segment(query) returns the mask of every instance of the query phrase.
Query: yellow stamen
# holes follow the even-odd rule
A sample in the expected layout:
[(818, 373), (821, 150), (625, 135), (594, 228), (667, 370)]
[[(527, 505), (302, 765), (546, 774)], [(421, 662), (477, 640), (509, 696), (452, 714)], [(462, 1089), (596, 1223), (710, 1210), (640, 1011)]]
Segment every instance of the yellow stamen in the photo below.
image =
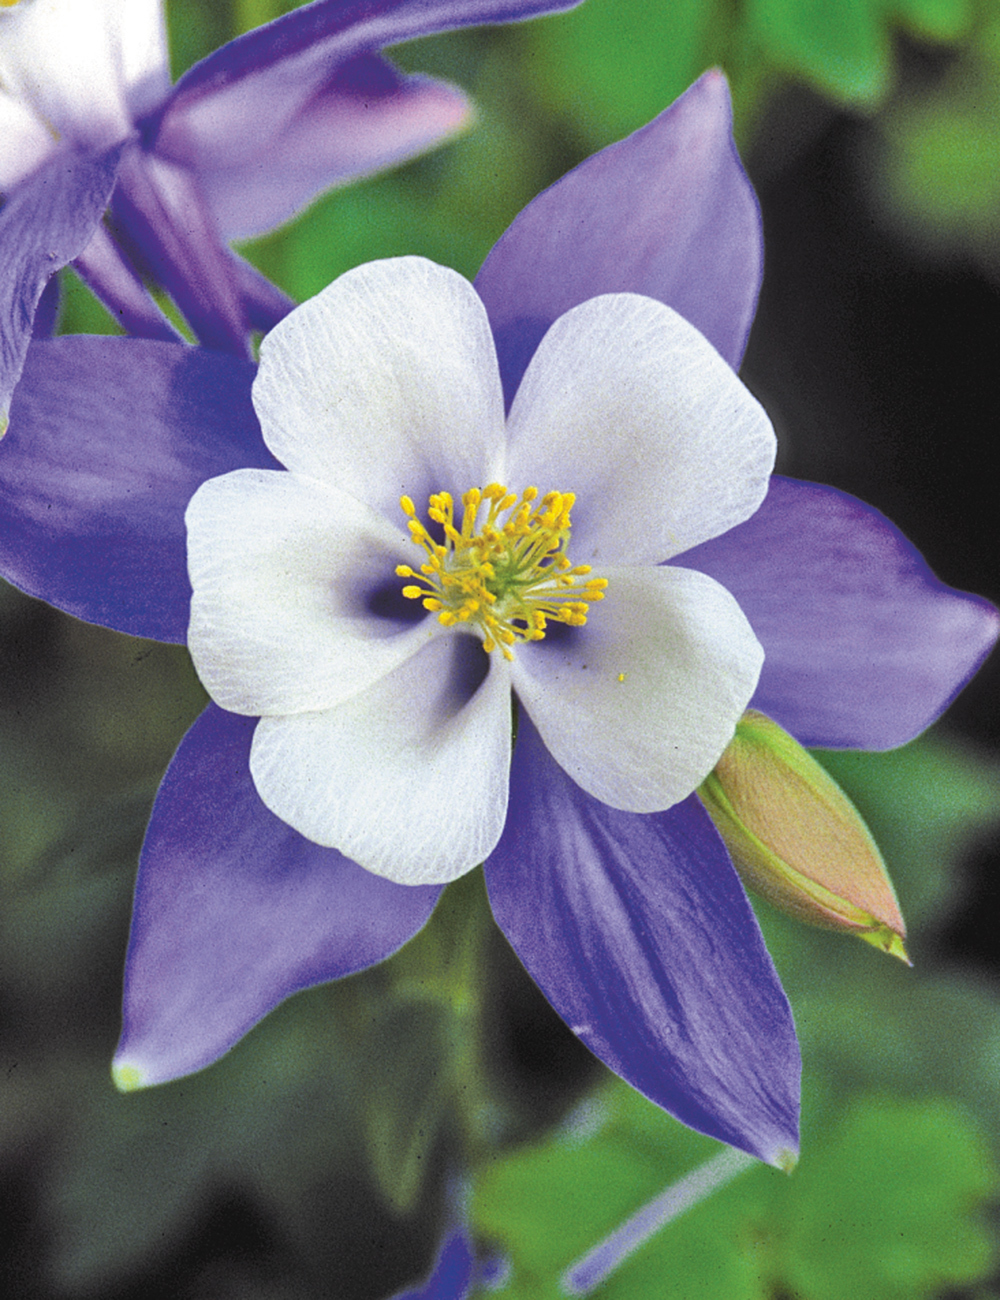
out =
[[(548, 620), (575, 626), (586, 625), (590, 605), (604, 598), (607, 579), (589, 577), (591, 565), (573, 565), (566, 553), (570, 535), (570, 513), (576, 499), (573, 493), (552, 491), (539, 498), (538, 488), (528, 486), (519, 497), (501, 484), (493, 483), (483, 488), (472, 487), (461, 496), (461, 525), (456, 524), (455, 502), (447, 491), (430, 495), (426, 517), (444, 534), (443, 546), (417, 517), (413, 501), (405, 495), (400, 500), (412, 541), (423, 549), (427, 558), (418, 572), (406, 564), (395, 567), (397, 576), (418, 580), (401, 588), (407, 599), (420, 599), (445, 627), (465, 622), (479, 631), (488, 654), (498, 647), (507, 660), (514, 658), (510, 649), (517, 642), (544, 639)], [(484, 505), (487, 517), (479, 521)]]

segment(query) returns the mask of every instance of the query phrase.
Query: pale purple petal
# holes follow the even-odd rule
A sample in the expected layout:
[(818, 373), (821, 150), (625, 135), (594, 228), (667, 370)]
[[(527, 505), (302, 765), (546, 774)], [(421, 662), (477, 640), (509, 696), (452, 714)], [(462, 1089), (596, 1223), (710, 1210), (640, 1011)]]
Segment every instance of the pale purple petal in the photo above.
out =
[(161, 785), (143, 848), (126, 969), (123, 1033), (116, 1056), (116, 1075), (124, 1086), (159, 1082), (202, 1068), (217, 1059), (270, 1010), (295, 990), (355, 972), (387, 958), (425, 924), (441, 890), (433, 887), (404, 888), (369, 874), (336, 852), (308, 842), (266, 810), (253, 790), (247, 761), (254, 723), (210, 706), (185, 737)]
[[(29, 108), (47, 128), (52, 137), (71, 147), (102, 149), (127, 137), (137, 112), (145, 112), (159, 102), (170, 85), (162, 0), (31, 0), (10, 6), (0, 8), (0, 88)], [(7, 139), (0, 139), (0, 154), (6, 153)]]
[(512, 771), (510, 812), (504, 835), (485, 868), (493, 913), (533, 979), (575, 1034), (615, 1072), (689, 1126), (776, 1164), (797, 1147), (799, 1056), (790, 1010), (743, 890), (706, 812), (694, 796), (664, 814), (638, 815), (615, 811), (586, 796), (555, 764), (522, 711)]
[[(383, 168), (426, 149), (460, 128), (470, 117), (469, 103), (460, 90), (429, 78), (403, 75), (377, 55), (363, 54), (342, 66), (305, 102), (275, 79), (243, 88), (245, 93), (195, 98), (185, 111), (173, 113), (157, 138), (156, 153), (184, 165), (197, 174), (199, 185), (225, 239), (240, 239), (263, 233), (286, 221), (328, 187)], [(254, 129), (247, 129), (247, 118), (254, 115)]]
[(32, 324), (37, 303), (50, 277), (85, 248), (107, 204), (120, 162), (121, 145), (101, 153), (88, 155), (65, 153), (43, 165), (10, 195), (0, 212), (0, 436), (5, 428), (11, 395), (19, 379), (32, 333)]
[(762, 267), (762, 243), (758, 205), (732, 143), (729, 89), (720, 71), (709, 71), (651, 124), (591, 157), (525, 207), (494, 247), (475, 280), (495, 333), (508, 404), (540, 339), (554, 320), (575, 305), (602, 293), (635, 292), (664, 301), (702, 332), (734, 369), (740, 362), (755, 308)]
[(212, 95), (219, 113), (229, 118), (232, 101), (242, 106), (244, 131), (255, 129), (257, 95), (265, 94), (269, 102), (276, 87), (284, 88), (290, 109), (307, 103), (350, 58), (432, 33), (473, 25), (510, 22), (574, 7), (580, 0), (379, 0), (317, 0), (233, 40), (188, 71), (177, 84), (155, 122), (150, 122), (150, 144), (158, 128), (168, 140), (175, 117), (188, 113), (197, 99)]
[(200, 483), (239, 466), (278, 467), (264, 446), (249, 398), (254, 366), (240, 360), (180, 345), (139, 340), (73, 336), (33, 344), (13, 402), (10, 428), (0, 447), (0, 571), (15, 585), (83, 619), (137, 635), (183, 643), (186, 638), (190, 598), (183, 513)]
[(980, 665), (998, 637), (1000, 618), (988, 601), (950, 589), (936, 579), (914, 546), (877, 510), (833, 488), (775, 476), (762, 508), (747, 523), (677, 558), (676, 564), (709, 573), (734, 594), (765, 649), (765, 663), (753, 703), (807, 745), (882, 750), (906, 743), (934, 721)]
[(158, 282), (170, 294), (197, 338), (207, 347), (247, 356), (249, 329), (233, 259), (225, 247), (197, 180), (187, 169), (148, 152), (130, 151), (122, 166), (112, 202), (112, 216), (119, 236), (134, 241)]

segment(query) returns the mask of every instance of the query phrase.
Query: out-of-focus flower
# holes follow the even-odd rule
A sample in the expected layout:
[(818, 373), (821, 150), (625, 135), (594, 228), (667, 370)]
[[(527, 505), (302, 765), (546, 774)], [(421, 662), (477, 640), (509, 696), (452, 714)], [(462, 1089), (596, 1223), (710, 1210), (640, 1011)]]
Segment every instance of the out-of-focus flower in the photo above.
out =
[(892, 886), (877, 847), (857, 810), (817, 761), (784, 730), (760, 712), (751, 709), (737, 725), (735, 737), (699, 791), (745, 883), (782, 910), (807, 923), (854, 934), (905, 961), (905, 927)]
[[(695, 794), (658, 813), (616, 808), (584, 789), (578, 751), (552, 744), (550, 725), (533, 696), (527, 656), (546, 648), (526, 641), (512, 652), (526, 664), (506, 819), (484, 869), (494, 916), (536, 982), (573, 1031), (623, 1078), (686, 1123), (780, 1165), (796, 1143), (798, 1056), (789, 1010), (741, 885), (710, 818)], [(121, 1084), (153, 1083), (207, 1065), (289, 992), (381, 960), (419, 929), (436, 903), (438, 884), (398, 885), (301, 835), (264, 806), (250, 778), (249, 756), (258, 722), (211, 704), (185, 737), (161, 785), (144, 844), (127, 966), (124, 1031), (116, 1063)], [(281, 471), (261, 435), (249, 397), (254, 367), (233, 357), (143, 340), (62, 339), (33, 345), (0, 458), (0, 563), (13, 582), (79, 616), (142, 635), (183, 642), (191, 615), (183, 514), (199, 486), (234, 470)], [(629, 556), (710, 575), (737, 599), (766, 655), (752, 703), (805, 743), (885, 747), (904, 742), (934, 720), (996, 639), (997, 615), (989, 604), (941, 586), (892, 525), (860, 502), (824, 488), (773, 477), (760, 509), (721, 535), (684, 533), (657, 555), (632, 547)], [(474, 285), (487, 311), (513, 428), (542, 368), (550, 325), (602, 294), (640, 294), (674, 308), (736, 368), (752, 318), (762, 261), (755, 199), (733, 149), (726, 83), (710, 72), (650, 126), (584, 163), (527, 207), (491, 252)], [(358, 482), (335, 481), (356, 516), (373, 500), (395, 511), (399, 496), (449, 491), (456, 500), (486, 472), (482, 456), (462, 460), (470, 417), (458, 410), (447, 464), (419, 458), (425, 411), (406, 406), (416, 431), (392, 461), (346, 457)], [(614, 512), (616, 482), (664, 476), (662, 464), (635, 461), (628, 401), (620, 393), (621, 435), (613, 457), (578, 466), (583, 482), (562, 483), (562, 455), (549, 464), (526, 445), (521, 463), (545, 488), (577, 490), (572, 537), (598, 537), (587, 500)], [(514, 679), (501, 656), (437, 623), (431, 610), (419, 633), (430, 643), (405, 661), (419, 665), (467, 639), (478, 665), (492, 662), (480, 692)], [(391, 699), (416, 722), (431, 707), (445, 729), (447, 708), (417, 682)], [(374, 528), (372, 549), (345, 556), (354, 574), (368, 573), (372, 555), (417, 567)], [(611, 594), (570, 635), (592, 636), (599, 650), (603, 614), (614, 620)], [(557, 648), (556, 623), (540, 674), (568, 672), (572, 659)], [(370, 608), (353, 611), (369, 631), (382, 596), (366, 581)], [(386, 620), (387, 640), (402, 648), (413, 633)], [(441, 355), (441, 385), (453, 392), (454, 366)], [(346, 388), (341, 399), (363, 410), (364, 396)], [(393, 385), (379, 373), (379, 403)], [(642, 519), (621, 525), (634, 540)]]
[(415, 1288), (396, 1293), (391, 1300), (465, 1300), (473, 1283), (476, 1262), (468, 1233), (464, 1228), (455, 1228), (444, 1237), (431, 1273), (423, 1283)]
[[(663, 812), (691, 794), (719, 758), (756, 686), (763, 652), (735, 601), (711, 578), (663, 562), (750, 517), (766, 493), (775, 448), (773, 430), (760, 407), (703, 336), (665, 304), (631, 294), (588, 299), (553, 323), (530, 363), (505, 424), (503, 397), (489, 323), (482, 301), (463, 277), (419, 258), (403, 258), (356, 268), (286, 318), (264, 342), (253, 398), (268, 448), (290, 472), (244, 469), (205, 483), (188, 506), (189, 570), (194, 589), (189, 645), (202, 681), (217, 705), (258, 718), (250, 760), (255, 786), (268, 807), (302, 834), (401, 884), (443, 883), (473, 868), (494, 850), (507, 819), (513, 691), (562, 769), (601, 803), (633, 813)], [(415, 501), (429, 502), (426, 523), (419, 520)]]
[[(0, 192), (44, 216), (41, 229), (5, 209), (0, 214), (0, 322), (6, 335), (0, 358), (0, 411), (5, 411), (24, 357), (38, 297), (53, 271), (70, 260), (131, 334), (175, 341), (178, 336), (145, 289), (136, 265), (155, 273), (203, 344), (246, 354), (250, 329), (269, 329), (293, 304), (226, 247), (226, 241), (263, 232), (288, 219), (327, 187), (399, 161), (433, 145), (467, 121), (469, 106), (461, 91), (430, 78), (402, 75), (377, 52), (384, 46), (464, 25), (511, 21), (573, 6), (576, 0), (316, 0), (230, 42), (194, 67), (171, 88), (161, 0), (20, 0), (0, 6)], [(98, 223), (111, 199), (111, 230)]]

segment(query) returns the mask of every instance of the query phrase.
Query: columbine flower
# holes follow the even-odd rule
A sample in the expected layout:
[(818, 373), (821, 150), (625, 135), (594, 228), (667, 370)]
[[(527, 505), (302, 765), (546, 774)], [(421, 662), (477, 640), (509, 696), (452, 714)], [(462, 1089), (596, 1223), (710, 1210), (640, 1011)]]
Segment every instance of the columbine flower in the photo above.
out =
[[(510, 414), (506, 443), (493, 396), (484, 395), (486, 337), (467, 288), (433, 322), (454, 322), (421, 406), (409, 371), (393, 386), (372, 350), (373, 312), (357, 313), (322, 344), (296, 323), (324, 310), (312, 303), (286, 327), (294, 348), (274, 348), (256, 397), (271, 393), (267, 450), (249, 398), (253, 366), (236, 358), (145, 340), (62, 339), (33, 345), (0, 458), (0, 564), (13, 581), (76, 615), (138, 634), (183, 642), (191, 616), (183, 515), (197, 489), (213, 478), (267, 495), (278, 482), (295, 521), (285, 567), (327, 585), (325, 607), (306, 580), (272, 644), (302, 638), (318, 652), (309, 672), (253, 677), (259, 651), (236, 663), (241, 678), (211, 683), (231, 707), (264, 708), (266, 690), (285, 692), (262, 723), (212, 704), (186, 735), (161, 785), (143, 849), (127, 966), (124, 1029), (115, 1068), (121, 1085), (156, 1082), (209, 1064), (289, 992), (381, 961), (423, 925), (441, 886), (396, 884), (302, 835), (263, 805), (249, 774), (255, 731), (271, 732), (258, 769), (287, 815), (310, 814), (294, 782), (282, 784), (280, 755), (308, 765), (333, 821), (328, 772), (287, 738), (314, 726), (339, 773), (346, 806), (371, 787), (374, 748), (337, 751), (326, 728), (382, 693), (391, 714), (368, 711), (390, 754), (402, 735), (418, 736), (419, 779), (453, 811), (453, 793), (429, 760), (428, 713), (442, 736), (482, 709), (487, 740), (447, 763), (446, 777), (475, 791), (504, 789), (511, 683), (524, 697), (511, 761), (507, 817), (484, 869), (494, 915), (531, 975), (567, 1023), (613, 1070), (685, 1122), (779, 1164), (796, 1139), (798, 1057), (789, 1010), (734, 868), (698, 796), (666, 790), (660, 753), (633, 796), (654, 813), (615, 807), (637, 767), (626, 743), (621, 771), (596, 770), (588, 745), (610, 757), (615, 747), (591, 719), (609, 717), (639, 677), (659, 736), (670, 734), (649, 685), (670, 661), (664, 600), (646, 601), (648, 589), (695, 590), (692, 569), (718, 581), (691, 671), (699, 689), (691, 702), (719, 731), (751, 687), (757, 661), (730, 592), (766, 653), (752, 703), (804, 743), (886, 748), (909, 739), (933, 720), (993, 645), (998, 622), (992, 606), (941, 586), (895, 528), (859, 501), (828, 489), (775, 477), (750, 518), (759, 487), (738, 487), (721, 455), (726, 436), (713, 424), (701, 472), (674, 445), (669, 456), (692, 499), (671, 499), (667, 457), (636, 462), (628, 419), (658, 387), (617, 395), (623, 432), (613, 458), (582, 455), (556, 390), (585, 341), (618, 311), (634, 310), (654, 334), (676, 319), (644, 299), (672, 306), (736, 368), (754, 309), (761, 262), (759, 215), (732, 145), (724, 80), (709, 73), (653, 124), (586, 162), (526, 208), (494, 249), (474, 285), (487, 311)], [(495, 481), (522, 491), (573, 493), (565, 549), (575, 581), (608, 580), (602, 601), (584, 600), (586, 624), (566, 627), (524, 587), (527, 614), (505, 606), (512, 660), (487, 623), (477, 631), (443, 578), (468, 568), (427, 511), (430, 495), (448, 491), (455, 511), (464, 494)], [(198, 660), (211, 679), (206, 594), (234, 580), (213, 578), (209, 520), (230, 488), (211, 483), (192, 505)], [(322, 369), (304, 350), (342, 346), (353, 328), (373, 366), (361, 387), (340, 392), (344, 410), (307, 409)], [(369, 391), (378, 411), (405, 393), (391, 427), (406, 436), (388, 461), (373, 453), (390, 437), (364, 416)], [(409, 539), (403, 494), (444, 554), (441, 569), (411, 579), (431, 557)], [(415, 810), (425, 844), (474, 844), (433, 808)], [(343, 464), (304, 435), (316, 421), (357, 438)], [(585, 662), (601, 670), (601, 684), (572, 691), (578, 739), (557, 707)], [(680, 766), (706, 770), (718, 741), (683, 733)], [(731, 698), (698, 672), (699, 655), (720, 644)], [(345, 659), (323, 653), (332, 620), (343, 649), (351, 621), (369, 636)], [(481, 576), (489, 547), (482, 503), (469, 527)], [(705, 482), (728, 482), (744, 504), (705, 502)], [(558, 563), (564, 540), (554, 498), (546, 534)], [(253, 600), (278, 577), (260, 565), (246, 592)], [(249, 602), (243, 611), (252, 645), (265, 604)], [(521, 639), (537, 611), (546, 615), (545, 640)], [(423, 620), (406, 629), (390, 616), (403, 605)], [(648, 654), (619, 650), (654, 629)], [(300, 373), (265, 375), (284, 353)], [(594, 420), (576, 393), (565, 406)], [(410, 322), (417, 349), (427, 313)], [(657, 531), (673, 512), (677, 537)], [(398, 751), (386, 774), (398, 790)], [(436, 591), (408, 600), (403, 585)], [(306, 426), (288, 417), (306, 402)], [(641, 518), (619, 509), (641, 499)], [(345, 283), (364, 286), (370, 267)]]
[(740, 523), (760, 506), (773, 464), (774, 438), (765, 414), (706, 340), (668, 306), (636, 295), (607, 295), (582, 303), (553, 324), (533, 357), (505, 425), (501, 384), (486, 311), (471, 285), (454, 273), (414, 257), (358, 267), (287, 318), (265, 341), (253, 395), (267, 446), (290, 472), (243, 470), (205, 483), (188, 507), (189, 567), (194, 589), (189, 646), (212, 699), (229, 711), (263, 717), (254, 736), (250, 768), (264, 804), (311, 840), (336, 848), (365, 868), (402, 883), (440, 883), (470, 870), (494, 850), (506, 821), (512, 689), (561, 767), (594, 798), (628, 812), (660, 812), (690, 795), (720, 758), (757, 683), (763, 652), (736, 603), (712, 578), (661, 562)]
[(196, 65), (171, 89), (161, 0), (9, 0), (0, 7), (0, 188), (10, 199), (0, 218), (0, 315), (6, 334), (0, 358), (0, 412), (4, 411), (21, 368), (38, 297), (51, 274), (70, 259), (129, 331), (145, 338), (178, 338), (142, 284), (127, 250), (99, 223), (114, 186), (113, 219), (177, 303), (198, 337), (209, 346), (246, 353), (250, 328), (269, 329), (292, 304), (226, 248), (224, 241), (259, 234), (288, 219), (330, 185), (373, 171), (428, 148), (466, 121), (469, 105), (459, 90), (426, 77), (402, 75), (377, 53), (382, 47), (440, 30), (472, 24), (514, 20), (569, 7), (579, 0), (318, 0), (234, 40)]

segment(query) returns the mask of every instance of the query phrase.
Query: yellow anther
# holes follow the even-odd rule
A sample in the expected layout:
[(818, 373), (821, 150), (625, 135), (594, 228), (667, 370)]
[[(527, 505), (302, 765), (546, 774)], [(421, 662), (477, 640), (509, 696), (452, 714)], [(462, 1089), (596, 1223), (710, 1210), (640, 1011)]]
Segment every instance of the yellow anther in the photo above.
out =
[[(419, 580), (402, 588), (404, 597), (422, 600), (424, 608), (437, 614), (440, 623), (448, 628), (462, 622), (478, 629), (487, 653), (499, 647), (505, 658), (512, 659), (511, 646), (518, 642), (544, 639), (548, 620), (579, 627), (586, 623), (590, 604), (603, 598), (607, 580), (590, 578), (581, 583), (578, 579), (591, 573), (591, 565), (573, 566), (567, 554), (570, 532), (570, 512), (576, 498), (572, 492), (549, 491), (540, 499), (537, 487), (527, 487), (519, 496), (500, 483), (470, 488), (461, 497), (463, 512), (460, 529), (456, 526), (453, 497), (443, 490), (429, 496), (427, 517), (443, 529), (444, 544), (435, 541), (417, 517), (410, 497), (400, 498), (413, 542), (427, 554), (418, 574), (408, 565), (396, 566), (397, 576)], [(485, 503), (486, 518), (478, 518)]]

